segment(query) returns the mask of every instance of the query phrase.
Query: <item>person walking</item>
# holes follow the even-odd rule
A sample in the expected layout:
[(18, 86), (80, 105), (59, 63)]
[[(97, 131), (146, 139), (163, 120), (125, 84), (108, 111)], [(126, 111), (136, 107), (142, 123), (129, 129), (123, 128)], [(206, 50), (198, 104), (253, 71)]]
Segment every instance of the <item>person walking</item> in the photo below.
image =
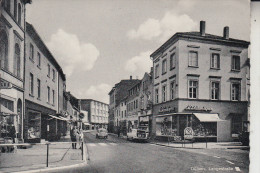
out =
[(118, 131), (118, 137), (120, 137), (120, 130), (121, 130), (119, 126)]
[(72, 145), (72, 149), (76, 149), (76, 145), (77, 139), (76, 140), (77, 134), (77, 130), (75, 126), (72, 126), (70, 130), (71, 141), (73, 142)]

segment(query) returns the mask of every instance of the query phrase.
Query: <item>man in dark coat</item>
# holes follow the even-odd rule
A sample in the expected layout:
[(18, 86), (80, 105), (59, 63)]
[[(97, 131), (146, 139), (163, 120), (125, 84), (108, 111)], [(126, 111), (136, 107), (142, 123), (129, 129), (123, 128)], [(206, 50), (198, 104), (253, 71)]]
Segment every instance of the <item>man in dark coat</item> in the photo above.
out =
[(72, 149), (76, 149), (76, 141), (77, 131), (76, 127), (74, 125), (70, 130), (71, 141), (74, 142), (75, 142), (75, 143), (72, 143)]

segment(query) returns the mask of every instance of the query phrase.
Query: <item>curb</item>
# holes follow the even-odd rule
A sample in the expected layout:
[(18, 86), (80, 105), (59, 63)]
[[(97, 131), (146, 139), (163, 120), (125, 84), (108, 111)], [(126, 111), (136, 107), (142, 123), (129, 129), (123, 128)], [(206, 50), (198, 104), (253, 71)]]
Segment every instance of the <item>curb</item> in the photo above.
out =
[[(52, 171), (64, 169), (75, 168), (84, 166), (88, 165), (88, 164), (87, 160), (88, 162), (87, 156), (88, 158), (88, 150), (86, 144), (87, 143), (84, 143), (83, 158), (83, 163), (73, 164), (75, 165), (62, 166), (50, 168), (45, 168), (37, 169), (22, 171), (17, 171), (13, 173), (36, 173), (41, 172)], [(66, 151), (66, 153), (65, 156), (67, 153)]]
[(189, 149), (209, 149), (207, 150), (214, 149), (249, 149), (251, 148), (246, 146), (238, 147), (234, 147), (220, 148), (202, 148), (192, 147), (194, 148), (190, 147), (176, 147), (163, 144), (156, 143), (152, 142), (148, 142), (155, 145), (167, 147), (174, 148), (179, 148), (186, 149), (184, 148)]

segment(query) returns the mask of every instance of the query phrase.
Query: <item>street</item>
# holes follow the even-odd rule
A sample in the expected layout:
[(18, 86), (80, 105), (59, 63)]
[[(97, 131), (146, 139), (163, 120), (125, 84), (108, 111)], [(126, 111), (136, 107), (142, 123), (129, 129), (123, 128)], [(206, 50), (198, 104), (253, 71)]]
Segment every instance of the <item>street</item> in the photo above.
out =
[(98, 173), (109, 172), (113, 173), (124, 172), (167, 172), (171, 173), (190, 172), (249, 172), (248, 170), (249, 160), (248, 151), (233, 149), (235, 150), (224, 150), (212, 149), (208, 150), (204, 149), (178, 149), (160, 146), (148, 143), (144, 143), (130, 142), (113, 135), (109, 135), (108, 139), (95, 139), (95, 132), (84, 133), (84, 135), (87, 145), (89, 157), (88, 165), (86, 166), (69, 170), (61, 170), (60, 172), (82, 172)]

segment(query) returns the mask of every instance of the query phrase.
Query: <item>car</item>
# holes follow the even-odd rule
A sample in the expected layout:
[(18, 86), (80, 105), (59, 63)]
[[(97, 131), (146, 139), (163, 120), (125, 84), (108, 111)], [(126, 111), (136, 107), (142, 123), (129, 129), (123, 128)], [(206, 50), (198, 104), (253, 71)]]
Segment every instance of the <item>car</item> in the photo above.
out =
[(133, 129), (135, 128), (131, 129), (130, 130), (127, 134), (127, 140), (130, 140), (135, 141), (133, 140), (142, 141), (147, 141), (148, 139), (149, 134), (146, 130), (138, 129)]
[(102, 138), (107, 139), (108, 137), (108, 133), (106, 129), (102, 128), (97, 130), (96, 138)]

